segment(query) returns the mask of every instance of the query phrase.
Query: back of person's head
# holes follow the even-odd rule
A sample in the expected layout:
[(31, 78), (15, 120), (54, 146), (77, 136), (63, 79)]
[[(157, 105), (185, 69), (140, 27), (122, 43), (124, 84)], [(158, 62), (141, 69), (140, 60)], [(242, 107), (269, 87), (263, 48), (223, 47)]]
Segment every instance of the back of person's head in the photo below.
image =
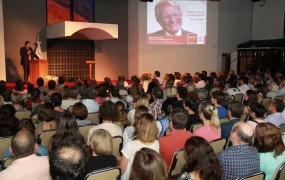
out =
[(123, 80), (117, 80), (116, 85), (120, 90), (125, 89), (124, 82)]
[(193, 83), (193, 79), (190, 73), (185, 73), (182, 77), (183, 81), (186, 83)]
[(258, 99), (256, 91), (252, 90), (247, 90), (245, 96), (246, 105), (250, 105), (252, 103), (257, 102)]
[(34, 88), (34, 85), (32, 84), (28, 84), (27, 87), (28, 93), (31, 94), (31, 92)]
[(112, 153), (113, 147), (111, 134), (106, 130), (102, 129), (94, 130), (90, 137), (90, 143), (93, 154), (94, 155), (101, 156), (112, 155)]
[(161, 74), (160, 71), (155, 71), (154, 73), (156, 77), (160, 77)]
[(54, 108), (52, 104), (48, 102), (44, 103), (44, 104), (40, 106), (38, 116), (38, 120), (42, 122), (50, 122), (54, 120), (55, 120), (54, 109), (52, 108)]
[(240, 118), (241, 114), (242, 115), (244, 107), (240, 102), (236, 101), (233, 101), (229, 103), (228, 107), (228, 111), (230, 111), (231, 115), (233, 118), (238, 118), (236, 119)]
[(117, 80), (119, 81), (119, 80), (124, 82), (126, 80), (125, 77), (126, 76), (120, 75), (119, 75)]
[(12, 93), (11, 96), (11, 100), (13, 104), (22, 104), (23, 100), (22, 95), (18, 92), (16, 91)]
[(233, 75), (230, 75), (230, 77), (228, 81), (230, 88), (237, 88), (237, 76), (235, 74), (231, 74)]
[(13, 105), (9, 104), (6, 104), (2, 106), (0, 110), (1, 110), (0, 112), (0, 116), (1, 120), (3, 118), (10, 118), (15, 116), (16, 111)]
[(15, 90), (18, 91), (23, 91), (24, 87), (24, 81), (20, 79), (19, 78), (16, 82), (15, 86)]
[(63, 85), (65, 81), (65, 80), (64, 76), (59, 76), (58, 80), (58, 84)]
[(147, 107), (143, 105), (140, 105), (136, 107), (135, 110), (135, 114), (134, 112), (133, 117), (128, 117), (129, 121), (130, 121), (131, 125), (133, 125), (137, 123), (141, 115), (141, 114), (146, 113), (148, 113), (148, 109)]
[(50, 95), (46, 92), (45, 91), (41, 93), (40, 96), (40, 100), (43, 102), (50, 102)]
[(49, 80), (48, 82), (48, 86), (49, 90), (54, 90), (56, 87), (56, 82), (53, 80)]
[(181, 99), (185, 99), (187, 96), (188, 92), (186, 88), (184, 87), (178, 87), (177, 90), (177, 92), (179, 96)]
[(152, 115), (148, 113), (142, 113), (138, 121), (135, 124), (135, 134), (137, 139), (140, 140), (145, 143), (151, 143), (155, 141), (157, 136), (158, 130), (156, 123), (156, 121)]
[(87, 108), (82, 102), (78, 102), (73, 105), (72, 113), (75, 117), (76, 119), (83, 120), (87, 118), (88, 112)]
[(34, 135), (30, 132), (26, 130), (21, 130), (12, 138), (11, 145), (12, 151), (16, 159), (24, 158), (25, 157), (29, 156), (33, 154), (35, 149), (35, 142)]
[(275, 99), (271, 101), (270, 104), (275, 108), (276, 112), (282, 112), (284, 108), (284, 104), (281, 100), (277, 99)]
[(142, 94), (142, 89), (139, 84), (132, 84), (131, 88), (129, 88), (130, 94), (132, 97), (135, 102), (138, 98), (139, 96), (140, 95)]
[(175, 129), (179, 129), (177, 130), (184, 129), (186, 128), (186, 126), (188, 119), (188, 114), (186, 110), (178, 108), (176, 108), (172, 110), (170, 117), (172, 124), (174, 128)]
[(148, 85), (147, 92), (145, 93), (152, 93), (152, 90), (157, 87), (158, 87), (156, 83), (152, 81), (152, 83), (151, 81)]
[(130, 176), (130, 180), (167, 180), (168, 178), (165, 162), (164, 161), (160, 154), (153, 150), (148, 148), (143, 148), (136, 152), (132, 166)]
[(11, 95), (13, 91), (11, 89), (7, 88), (4, 90), (2, 97), (3, 96), (5, 102), (10, 102), (11, 100)]
[(119, 114), (115, 104), (112, 101), (108, 100), (110, 101), (106, 101), (101, 104), (99, 108), (99, 112), (100, 116), (104, 119), (102, 120), (108, 120), (114, 122), (116, 122), (118, 120), (118, 116)]
[(31, 93), (32, 98), (39, 98), (40, 94), (40, 90), (38, 88), (34, 88), (33, 90), (32, 88), (30, 95)]
[(254, 131), (252, 127), (247, 123), (243, 122), (239, 122), (235, 124), (232, 129), (231, 134), (234, 133), (236, 133), (236, 138), (235, 142), (233, 142), (234, 140), (232, 139), (233, 135), (230, 136), (231, 142), (232, 140), (233, 145), (245, 144), (252, 145), (254, 136)]
[(90, 86), (88, 87), (87, 87), (85, 95), (86, 100), (87, 99), (95, 99), (98, 94), (97, 88), (96, 90), (94, 87), (95, 86)]
[(203, 138), (198, 136), (191, 136), (185, 143), (184, 147), (187, 154), (187, 158), (186, 163), (183, 170), (189, 173), (195, 171), (199, 172), (199, 179), (207, 179), (212, 180), (221, 179), (222, 171), (221, 167), (214, 151), (210, 144)]
[(119, 99), (120, 95), (119, 92), (119, 88), (116, 86), (110, 86), (109, 91), (110, 89), (110, 93), (111, 93), (113, 97), (118, 97)]
[(186, 109), (188, 108), (195, 113), (197, 113), (199, 104), (199, 102), (197, 98), (187, 98), (184, 102), (184, 108)]
[(212, 98), (216, 99), (217, 100), (217, 104), (220, 105), (222, 105), (223, 101), (224, 103), (225, 98), (225, 94), (221, 91), (217, 90), (219, 91), (215, 91), (211, 93)]
[(44, 79), (42, 77), (38, 77), (40, 78), (37, 78), (37, 83), (38, 87), (40, 87), (44, 86)]
[(253, 112), (254, 112), (256, 117), (259, 118), (263, 119), (266, 112), (266, 110), (264, 106), (262, 104), (258, 103), (253, 103), (250, 108), (252, 113)]
[(56, 92), (52, 94), (50, 98), (51, 98), (51, 102), (55, 108), (56, 107), (61, 106), (62, 102), (62, 95), (60, 93)]
[(19, 123), (19, 129), (22, 130), (26, 130), (30, 132), (34, 135), (35, 133), (35, 126), (31, 119), (26, 118), (22, 119)]
[(140, 105), (146, 106), (145, 107), (149, 108), (149, 96), (148, 95), (144, 93), (145, 94), (141, 94), (138, 96), (137, 103), (138, 107)]
[(53, 180), (82, 180), (84, 177), (86, 173), (87, 160), (85, 148), (81, 141), (74, 139), (68, 139), (58, 143), (58, 146), (49, 154), (50, 174)]
[(12, 136), (16, 134), (19, 128), (19, 121), (15, 116), (16, 111), (13, 105), (9, 104), (5, 104), (7, 105), (3, 105), (0, 109), (0, 137), (8, 136)]
[(240, 76), (239, 79), (240, 80), (242, 80), (244, 84), (248, 84), (248, 77), (244, 76)]
[(210, 104), (210, 103), (203, 102), (201, 103), (200, 104), (198, 108), (199, 115), (202, 120), (201, 116), (202, 118), (203, 116), (206, 120), (210, 121), (210, 124), (213, 129), (217, 131), (220, 127), (220, 124), (218, 116), (218, 112), (217, 108)]
[(214, 83), (214, 78), (212, 76), (208, 76), (207, 79), (208, 84), (213, 85)]
[(166, 82), (166, 88), (170, 88), (174, 86), (174, 80), (172, 79), (167, 79)]
[(67, 92), (66, 97), (69, 98), (73, 99), (77, 99), (78, 92), (76, 87), (75, 86), (71, 86), (67, 88)]
[(175, 75), (175, 79), (180, 80), (181, 78), (181, 73), (179, 72), (175, 72), (174, 75)]
[(175, 87), (169, 87), (171, 88), (167, 88), (166, 91), (167, 97), (172, 98), (176, 97), (177, 92), (177, 88)]
[(170, 79), (174, 81), (175, 81), (175, 75), (170, 73), (168, 75), (168, 79)]
[(274, 157), (276, 157), (280, 155), (284, 152), (285, 148), (284, 144), (282, 140), (282, 135), (279, 130), (276, 126), (270, 123), (260, 123), (256, 126), (255, 133), (255, 140), (254, 144), (260, 153), (273, 152), (274, 152)]
[(163, 90), (161, 88), (157, 87), (156, 87), (152, 89), (152, 93), (156, 100), (157, 99), (162, 99), (163, 97)]

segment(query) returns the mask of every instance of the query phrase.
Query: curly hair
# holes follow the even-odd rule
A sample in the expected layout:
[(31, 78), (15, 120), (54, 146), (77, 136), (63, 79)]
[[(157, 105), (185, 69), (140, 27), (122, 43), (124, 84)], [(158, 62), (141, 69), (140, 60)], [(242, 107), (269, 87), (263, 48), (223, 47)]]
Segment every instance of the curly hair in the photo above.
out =
[(100, 115), (103, 119), (104, 120), (110, 120), (114, 122), (118, 121), (119, 113), (117, 109), (115, 104), (112, 101), (108, 100), (110, 101), (106, 101), (101, 104), (99, 109), (99, 113)]

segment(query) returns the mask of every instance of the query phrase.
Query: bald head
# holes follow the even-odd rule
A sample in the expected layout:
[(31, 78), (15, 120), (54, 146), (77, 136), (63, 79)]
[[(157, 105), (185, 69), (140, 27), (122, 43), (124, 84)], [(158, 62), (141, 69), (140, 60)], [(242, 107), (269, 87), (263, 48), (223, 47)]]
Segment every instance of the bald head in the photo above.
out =
[[(254, 133), (254, 129), (248, 124), (244, 122), (239, 122), (235, 124), (232, 129), (231, 136), (233, 138), (231, 138), (233, 145), (246, 144), (250, 144), (251, 146), (253, 139)], [(235, 134), (234, 136), (232, 135)]]
[(11, 145), (12, 151), (14, 155), (16, 158), (17, 159), (21, 158), (26, 157), (33, 154), (35, 149), (35, 142), (33, 134), (26, 130), (21, 130), (12, 138)]

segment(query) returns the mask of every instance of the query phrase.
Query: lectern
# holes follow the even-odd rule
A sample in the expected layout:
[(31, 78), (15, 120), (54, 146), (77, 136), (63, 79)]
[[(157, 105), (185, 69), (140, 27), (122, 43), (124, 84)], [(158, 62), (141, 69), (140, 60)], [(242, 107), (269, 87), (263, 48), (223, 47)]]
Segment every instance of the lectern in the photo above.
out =
[(48, 61), (46, 60), (39, 59), (41, 60), (29, 60), (30, 74), (30, 81), (32, 84), (36, 84), (37, 80), (38, 77), (42, 77), (44, 80), (46, 75), (47, 77), (48, 73)]

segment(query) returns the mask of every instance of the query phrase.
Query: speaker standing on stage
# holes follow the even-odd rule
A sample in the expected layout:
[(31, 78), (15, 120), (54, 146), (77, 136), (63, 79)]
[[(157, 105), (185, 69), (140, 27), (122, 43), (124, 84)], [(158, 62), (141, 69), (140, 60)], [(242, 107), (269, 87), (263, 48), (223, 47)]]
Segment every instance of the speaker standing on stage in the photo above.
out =
[(26, 82), (28, 81), (29, 71), (29, 60), (33, 60), (34, 58), (39, 59), (39, 58), (35, 53), (31, 47), (31, 43), (28, 41), (26, 41), (25, 44), (25, 46), (20, 49), (21, 63), (22, 67), (23, 65), (24, 75), (24, 81)]

